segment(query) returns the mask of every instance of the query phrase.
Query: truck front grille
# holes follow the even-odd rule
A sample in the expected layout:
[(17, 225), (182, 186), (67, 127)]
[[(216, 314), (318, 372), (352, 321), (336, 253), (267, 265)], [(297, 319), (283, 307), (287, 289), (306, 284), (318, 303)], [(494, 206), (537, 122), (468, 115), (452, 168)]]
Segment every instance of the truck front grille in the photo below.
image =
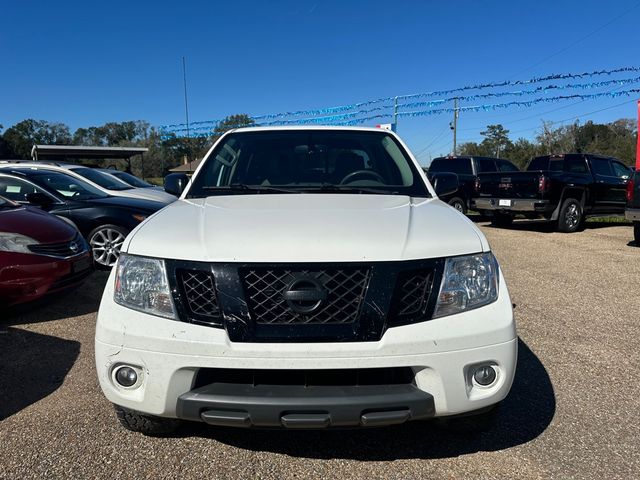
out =
[(215, 289), (213, 276), (211, 272), (199, 270), (179, 270), (178, 277), (183, 289), (186, 301), (186, 305), (190, 313), (198, 317), (217, 317), (219, 314), (219, 309)]
[(174, 260), (166, 260), (168, 275), (179, 319), (186, 322), (224, 329), (231, 342), (256, 342), (275, 343), (298, 342), (350, 342), (379, 341), (387, 328), (430, 320), (435, 304), (444, 265), (444, 259), (430, 259), (393, 262), (300, 264), (215, 263)]
[(402, 318), (407, 318), (424, 315), (427, 308), (433, 282), (433, 269), (424, 270), (401, 272), (398, 278), (394, 295), (393, 317)]
[[(242, 279), (250, 312), (255, 322), (261, 324), (348, 324), (356, 321), (363, 301), (370, 271), (365, 268), (336, 268), (312, 270), (302, 270), (283, 268), (244, 268), (240, 275)], [(287, 292), (308, 290), (310, 289), (323, 290), (323, 300), (306, 300), (287, 299)]]

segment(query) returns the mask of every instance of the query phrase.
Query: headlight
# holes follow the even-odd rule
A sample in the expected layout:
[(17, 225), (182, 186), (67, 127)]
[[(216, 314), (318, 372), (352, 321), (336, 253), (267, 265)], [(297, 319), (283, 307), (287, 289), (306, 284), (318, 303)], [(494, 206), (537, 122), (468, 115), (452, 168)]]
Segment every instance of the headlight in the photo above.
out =
[(39, 242), (29, 237), (15, 233), (5, 232), (0, 232), (0, 251), (6, 252), (27, 253), (32, 253), (27, 246), (31, 245), (38, 244)]
[(164, 261), (157, 259), (121, 254), (118, 260), (114, 296), (114, 301), (122, 306), (163, 317), (175, 319), (176, 315), (172, 297), (168, 284)]
[(433, 317), (441, 317), (458, 313), (480, 307), (493, 302), (498, 298), (498, 264), (493, 254), (489, 252), (473, 255), (447, 258), (441, 283), (436, 307)]

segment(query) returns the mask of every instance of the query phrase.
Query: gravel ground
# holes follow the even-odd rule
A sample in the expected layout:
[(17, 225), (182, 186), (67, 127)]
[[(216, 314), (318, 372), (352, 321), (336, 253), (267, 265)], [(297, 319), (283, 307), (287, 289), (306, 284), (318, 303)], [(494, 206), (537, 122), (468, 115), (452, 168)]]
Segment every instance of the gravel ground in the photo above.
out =
[(374, 430), (303, 432), (217, 429), (198, 424), (189, 425), (173, 438), (150, 438), (123, 430), (98, 387), (93, 360), (93, 340), (95, 315), (106, 274), (96, 273), (82, 289), (37, 310), (2, 320), (0, 327), (0, 478), (224, 478), (292, 478), (313, 477), (336, 478), (640, 478), (640, 396), (636, 393), (640, 382), (640, 342), (637, 330), (640, 324), (640, 248), (631, 247), (631, 227), (596, 224), (578, 234), (556, 234), (543, 224), (518, 222), (508, 231), (481, 225), (503, 267), (516, 309), (520, 339), (519, 367), (512, 392), (503, 404), (497, 425), (486, 433), (474, 435), (443, 432), (427, 422)]

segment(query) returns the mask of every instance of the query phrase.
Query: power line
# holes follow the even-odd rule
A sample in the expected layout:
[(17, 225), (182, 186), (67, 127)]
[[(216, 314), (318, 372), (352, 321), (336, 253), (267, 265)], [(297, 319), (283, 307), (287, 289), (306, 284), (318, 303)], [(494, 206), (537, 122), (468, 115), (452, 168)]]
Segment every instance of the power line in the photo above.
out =
[[(575, 120), (592, 115), (597, 113), (615, 108), (627, 104), (638, 101), (635, 99), (631, 99), (611, 106), (585, 113), (572, 117), (560, 120), (553, 121), (547, 122), (552, 125), (559, 124), (569, 121)], [(535, 128), (523, 129), (515, 131), (511, 131), (508, 133), (520, 133), (537, 129), (538, 127), (533, 127)]]
[(427, 150), (437, 141), (442, 137), (442, 135), (450, 129), (451, 128), (447, 125), (430, 143), (416, 153), (416, 156), (418, 156)]
[(630, 8), (599, 27), (565, 47), (548, 56), (542, 60), (514, 74), (509, 78), (512, 78), (530, 70), (567, 51), (588, 38), (594, 35), (613, 23), (626, 15), (635, 9), (640, 5), (640, 1)]

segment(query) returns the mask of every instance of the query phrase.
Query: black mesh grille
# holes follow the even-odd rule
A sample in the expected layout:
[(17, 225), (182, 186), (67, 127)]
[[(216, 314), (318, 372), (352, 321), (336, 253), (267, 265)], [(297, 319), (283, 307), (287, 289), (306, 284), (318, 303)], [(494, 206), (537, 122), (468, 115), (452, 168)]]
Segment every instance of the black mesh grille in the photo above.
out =
[(64, 258), (74, 256), (86, 251), (87, 247), (85, 242), (79, 234), (77, 234), (72, 240), (58, 243), (42, 244), (34, 244), (28, 246), (29, 250), (36, 254), (57, 257)]
[[(241, 274), (250, 311), (255, 322), (261, 324), (347, 324), (357, 321), (369, 278), (369, 270), (365, 268), (342, 268), (315, 270), (295, 270), (283, 268), (262, 268), (258, 269), (244, 269)], [(315, 309), (307, 313), (302, 313), (292, 308), (291, 302), (284, 298), (285, 292), (297, 281), (304, 283), (304, 279), (310, 279), (326, 291), (326, 296)]]
[(217, 317), (219, 313), (219, 309), (214, 285), (213, 276), (210, 272), (206, 271), (190, 270), (179, 270), (178, 275), (185, 295), (187, 307), (192, 314), (205, 317)]
[(403, 272), (399, 275), (394, 299), (393, 317), (407, 318), (417, 316), (424, 314), (427, 308), (433, 281), (433, 269), (426, 270)]

